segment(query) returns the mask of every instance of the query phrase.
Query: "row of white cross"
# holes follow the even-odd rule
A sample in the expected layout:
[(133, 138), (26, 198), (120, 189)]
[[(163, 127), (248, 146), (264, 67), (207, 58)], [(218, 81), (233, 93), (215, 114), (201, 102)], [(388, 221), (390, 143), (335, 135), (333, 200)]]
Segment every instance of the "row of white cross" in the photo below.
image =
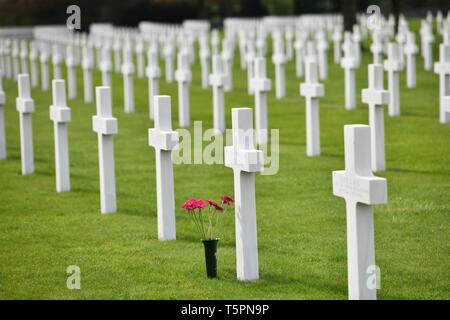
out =
[[(346, 170), (333, 172), (333, 193), (346, 199), (347, 209), (348, 263), (349, 298), (354, 299), (376, 299), (376, 288), (367, 284), (369, 270), (375, 266), (372, 205), (387, 203), (386, 179), (374, 177), (372, 173), (385, 170), (384, 144), (384, 105), (389, 104), (390, 115), (399, 115), (399, 84), (398, 74), (403, 65), (400, 57), (406, 54), (406, 64), (415, 71), (415, 39), (408, 33), (408, 44), (403, 51), (399, 43), (389, 43), (387, 47), (388, 58), (383, 65), (379, 63), (369, 65), (369, 88), (362, 91), (362, 101), (369, 105), (369, 126), (361, 125), (345, 126), (345, 157)], [(263, 170), (263, 153), (256, 149), (253, 139), (253, 119), (252, 110), (248, 108), (232, 109), (233, 145), (225, 148), (225, 165), (233, 169), (236, 204), (236, 249), (238, 278), (245, 281), (259, 279), (256, 222), (256, 207), (254, 174)], [(149, 80), (150, 117), (154, 119), (154, 128), (148, 130), (149, 145), (155, 148), (156, 162), (158, 234), (159, 240), (174, 240), (176, 236), (173, 171), (171, 152), (178, 144), (178, 133), (171, 128), (171, 97), (159, 95), (158, 80), (160, 75), (157, 50), (149, 50), (147, 73)], [(104, 85), (96, 89), (97, 115), (93, 117), (93, 129), (99, 137), (100, 199), (102, 213), (117, 212), (116, 199), (113, 138), (118, 131), (117, 121), (112, 115), (112, 106), (110, 80), (111, 64), (101, 63)], [(300, 87), (300, 93), (306, 100), (307, 153), (309, 157), (320, 155), (319, 100), (324, 94), (324, 86), (318, 82), (327, 76), (326, 58), (316, 51), (326, 51), (326, 46), (307, 41), (303, 65), (306, 80)], [(56, 188), (58, 192), (70, 191), (70, 184), (67, 125), (71, 118), (65, 95), (65, 81), (58, 78), (52, 81), (53, 104), (50, 108), (50, 119), (54, 121)], [(256, 140), (258, 145), (267, 143), (267, 93), (271, 88), (271, 81), (267, 78), (265, 58), (253, 55), (250, 48), (246, 65), (249, 76), (248, 91), (255, 96)], [(30, 79), (28, 74), (18, 74), (19, 92), (16, 105), (20, 115), (22, 174), (34, 173), (33, 147), (31, 115), (34, 110), (34, 104), (30, 92)], [(225, 131), (224, 91), (229, 80), (225, 72), (227, 60), (217, 53), (212, 55), (212, 73), (206, 78), (213, 91), (214, 128), (217, 135)], [(358, 43), (349, 38), (354, 36), (346, 32), (343, 49), (344, 57), (340, 60), (346, 71), (346, 106), (351, 110), (356, 104), (354, 69), (360, 64), (361, 58)], [(192, 77), (189, 67), (189, 51), (181, 50), (178, 55), (178, 69), (175, 74), (178, 85), (179, 112), (180, 126), (190, 126), (188, 88)], [(448, 121), (450, 94), (450, 52), (448, 38), (444, 38), (444, 42), (440, 47), (440, 60), (435, 67), (435, 71), (440, 74), (441, 122)], [(124, 75), (125, 111), (131, 113), (134, 109), (132, 78), (134, 71), (130, 46), (125, 46), (123, 58), (122, 71)], [(275, 34), (273, 61), (276, 67), (277, 79), (284, 79), (285, 50), (280, 36)], [(0, 156), (6, 158), (3, 111), (5, 97), (0, 83)], [(76, 80), (73, 56), (68, 52), (66, 60), (68, 71), (69, 97), (76, 95), (76, 89), (70, 87)], [(389, 90), (383, 90), (383, 69), (388, 71)], [(276, 80), (276, 93), (278, 97), (284, 96), (284, 85)], [(83, 63), (84, 71), (92, 69), (92, 59), (85, 59)], [(415, 85), (415, 77), (412, 71), (408, 74), (408, 86)], [(92, 87), (92, 73), (84, 78), (89, 78)], [(62, 75), (56, 70), (55, 76)]]

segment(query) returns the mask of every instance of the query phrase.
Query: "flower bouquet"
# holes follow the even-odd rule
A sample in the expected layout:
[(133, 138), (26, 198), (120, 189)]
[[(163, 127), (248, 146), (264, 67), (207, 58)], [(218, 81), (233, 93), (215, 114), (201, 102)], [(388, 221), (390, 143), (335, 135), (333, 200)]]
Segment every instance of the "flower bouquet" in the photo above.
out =
[(182, 206), (190, 215), (198, 231), (204, 246), (207, 274), (208, 278), (217, 278), (217, 256), (216, 258), (217, 249), (219, 230), (218, 231), (221, 217), (227, 210), (229, 206), (233, 204), (234, 200), (229, 196), (222, 196), (220, 204), (209, 198), (206, 203), (203, 199), (189, 198)]

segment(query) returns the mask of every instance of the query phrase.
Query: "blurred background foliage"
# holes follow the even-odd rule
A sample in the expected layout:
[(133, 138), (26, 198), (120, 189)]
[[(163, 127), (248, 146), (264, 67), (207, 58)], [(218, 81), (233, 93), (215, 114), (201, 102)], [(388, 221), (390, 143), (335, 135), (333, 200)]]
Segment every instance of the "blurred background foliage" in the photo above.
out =
[(84, 30), (93, 22), (111, 22), (118, 25), (135, 26), (141, 21), (180, 22), (186, 19), (208, 19), (215, 25), (220, 25), (224, 17), (236, 16), (241, 17), (258, 17), (266, 15), (298, 15), (308, 13), (326, 13), (341, 12), (351, 14), (357, 11), (366, 11), (368, 6), (374, 4), (379, 5), (384, 14), (392, 13), (394, 8), (398, 6), (399, 10), (409, 16), (425, 15), (428, 10), (435, 11), (439, 9), (446, 13), (450, 8), (450, 0), (318, 0), (77, 0), (0, 0), (0, 25), (28, 25), (51, 24), (64, 24), (67, 18), (66, 9), (70, 4), (78, 4), (81, 9), (82, 25)]

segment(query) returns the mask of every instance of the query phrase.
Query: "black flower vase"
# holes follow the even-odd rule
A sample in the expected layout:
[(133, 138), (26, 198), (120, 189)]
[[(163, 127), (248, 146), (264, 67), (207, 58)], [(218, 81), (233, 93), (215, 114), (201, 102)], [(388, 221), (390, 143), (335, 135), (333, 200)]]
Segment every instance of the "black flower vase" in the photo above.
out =
[(202, 240), (204, 246), (207, 276), (209, 278), (217, 278), (217, 246), (219, 239), (215, 238), (217, 239), (214, 239)]

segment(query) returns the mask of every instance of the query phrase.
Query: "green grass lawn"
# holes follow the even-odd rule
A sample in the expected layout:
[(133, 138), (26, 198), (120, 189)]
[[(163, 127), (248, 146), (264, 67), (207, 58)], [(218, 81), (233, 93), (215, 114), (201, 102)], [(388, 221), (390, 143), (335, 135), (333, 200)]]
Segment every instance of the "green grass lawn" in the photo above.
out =
[[(0, 299), (347, 299), (346, 229), (344, 200), (332, 195), (331, 171), (344, 168), (343, 125), (369, 122), (367, 106), (360, 103), (360, 91), (367, 86), (367, 65), (371, 60), (366, 42), (363, 63), (357, 75), (358, 108), (352, 112), (344, 109), (343, 70), (330, 62), (329, 78), (325, 83), (326, 96), (320, 100), (322, 156), (308, 159), (305, 154), (305, 101), (299, 94), (300, 79), (296, 79), (294, 61), (287, 65), (287, 98), (277, 101), (272, 90), (269, 100), (269, 127), (280, 129), (280, 169), (277, 175), (256, 177), (260, 281), (244, 284), (236, 280), (235, 267), (234, 215), (230, 211), (223, 220), (223, 235), (219, 247), (219, 280), (206, 279), (202, 244), (188, 215), (179, 207), (189, 197), (215, 198), (233, 192), (233, 173), (222, 165), (179, 165), (174, 167), (177, 228), (177, 241), (161, 242), (157, 240), (156, 225), (155, 154), (148, 144), (147, 129), (153, 126), (148, 116), (147, 79), (135, 79), (136, 113), (124, 114), (121, 75), (113, 75), (113, 115), (118, 118), (119, 133), (115, 138), (115, 153), (118, 214), (100, 215), (97, 140), (90, 120), (95, 111), (95, 104), (85, 105), (82, 99), (82, 76), (78, 69), (78, 99), (67, 102), (72, 110), (72, 121), (69, 125), (70, 160), (72, 192), (60, 194), (55, 193), (53, 126), (48, 116), (52, 93), (33, 90), (36, 108), (33, 118), (36, 173), (30, 176), (20, 176), (19, 118), (15, 109), (16, 83), (5, 79), (4, 84), (7, 100), (5, 108), (8, 160), (0, 162)], [(387, 172), (379, 175), (387, 178), (389, 203), (375, 208), (376, 263), (381, 269), (381, 288), (378, 292), (379, 299), (450, 299), (450, 126), (438, 123), (438, 76), (424, 71), (421, 58), (418, 62), (418, 87), (414, 90), (405, 88), (405, 72), (401, 77), (401, 117), (386, 117), (386, 138)], [(191, 119), (202, 121), (204, 129), (212, 127), (212, 91), (200, 88), (200, 69), (195, 64), (191, 89)], [(239, 59), (235, 57), (234, 90), (226, 95), (227, 128), (231, 128), (231, 107), (253, 106), (253, 97), (247, 95), (246, 72), (239, 70)], [(81, 290), (66, 289), (66, 267), (77, 264), (81, 269)], [(174, 129), (178, 122), (176, 82), (167, 85), (162, 77), (159, 93), (172, 96), (172, 110)], [(268, 74), (273, 80), (274, 70), (272, 63), (268, 61)], [(100, 85), (100, 73), (95, 72), (95, 84)]]

